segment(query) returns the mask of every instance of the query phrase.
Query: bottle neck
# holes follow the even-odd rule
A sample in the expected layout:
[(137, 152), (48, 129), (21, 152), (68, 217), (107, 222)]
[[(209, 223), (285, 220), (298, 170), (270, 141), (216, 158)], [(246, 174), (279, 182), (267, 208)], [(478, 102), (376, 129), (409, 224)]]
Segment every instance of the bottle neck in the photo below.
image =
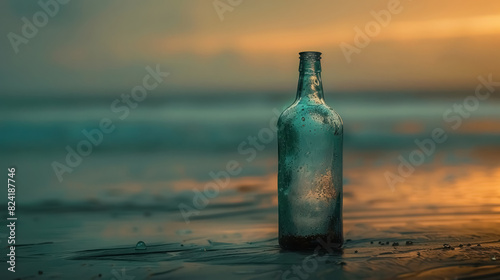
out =
[(300, 54), (299, 78), (296, 101), (301, 102), (314, 103), (319, 104), (324, 103), (323, 86), (322, 86), (320, 57), (321, 53), (315, 52), (304, 52)]

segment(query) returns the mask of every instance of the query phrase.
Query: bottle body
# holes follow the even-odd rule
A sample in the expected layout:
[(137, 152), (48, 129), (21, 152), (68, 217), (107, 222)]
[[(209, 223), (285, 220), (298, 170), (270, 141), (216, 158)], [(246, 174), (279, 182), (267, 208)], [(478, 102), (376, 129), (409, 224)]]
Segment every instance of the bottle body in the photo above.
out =
[(343, 241), (342, 214), (342, 172), (343, 126), (340, 116), (324, 102), (322, 89), (319, 60), (319, 53), (311, 53), (301, 53), (301, 61), (298, 93), (295, 102), (282, 113), (278, 121), (278, 178), (279, 242), (281, 247), (287, 249), (315, 249), (318, 245), (318, 238), (322, 239), (324, 243), (334, 244), (341, 248)]

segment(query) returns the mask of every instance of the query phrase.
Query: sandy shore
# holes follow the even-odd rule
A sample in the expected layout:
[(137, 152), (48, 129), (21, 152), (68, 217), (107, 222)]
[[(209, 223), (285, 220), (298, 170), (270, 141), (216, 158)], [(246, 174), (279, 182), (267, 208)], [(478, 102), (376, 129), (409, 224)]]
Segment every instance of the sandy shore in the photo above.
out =
[[(277, 241), (277, 207), (275, 174), (234, 178), (230, 185), (186, 223), (178, 209), (178, 201), (189, 203), (191, 195), (186, 184), (198, 185), (203, 182), (182, 181), (169, 186), (172, 198), (144, 204), (124, 203), (111, 204), (95, 201), (83, 204), (56, 202), (20, 208), (19, 218), (16, 274), (3, 269), (0, 273), (2, 279), (265, 279), (500, 279), (500, 169), (493, 162), (496, 158), (493, 152), (487, 154), (470, 151), (466, 161), (449, 161), (450, 154), (438, 153), (431, 163), (422, 166), (391, 190), (382, 174), (397, 169), (397, 164), (391, 161), (398, 156), (389, 153), (347, 157), (345, 173), (344, 202), (344, 225), (346, 242), (342, 253), (325, 254), (326, 250), (317, 255), (284, 251), (279, 248)], [(148, 246), (146, 250), (134, 250), (137, 241), (144, 241)]]

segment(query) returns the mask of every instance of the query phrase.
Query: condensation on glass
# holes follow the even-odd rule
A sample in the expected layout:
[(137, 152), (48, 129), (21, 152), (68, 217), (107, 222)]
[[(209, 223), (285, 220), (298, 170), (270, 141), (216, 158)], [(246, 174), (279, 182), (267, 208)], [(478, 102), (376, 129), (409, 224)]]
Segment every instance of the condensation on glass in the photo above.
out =
[(299, 77), (297, 95), (295, 100), (281, 115), (278, 121), (278, 192), (279, 214), (279, 243), (282, 248), (289, 249), (314, 249), (320, 244), (319, 239), (335, 247), (341, 247), (343, 243), (342, 210), (342, 162), (343, 140), (343, 124), (339, 114), (326, 104), (324, 100), (321, 76), (321, 52), (300, 52)]

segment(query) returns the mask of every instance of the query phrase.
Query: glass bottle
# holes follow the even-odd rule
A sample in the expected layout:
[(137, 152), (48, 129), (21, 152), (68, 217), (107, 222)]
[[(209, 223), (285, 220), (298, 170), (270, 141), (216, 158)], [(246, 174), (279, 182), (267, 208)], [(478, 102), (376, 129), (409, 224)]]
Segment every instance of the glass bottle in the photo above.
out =
[(339, 248), (343, 245), (342, 208), (342, 172), (343, 124), (339, 115), (324, 102), (321, 74), (321, 52), (300, 52), (299, 79), (296, 100), (280, 116), (278, 122), (278, 176), (279, 244), (283, 249), (316, 249), (320, 238), (324, 242)]

